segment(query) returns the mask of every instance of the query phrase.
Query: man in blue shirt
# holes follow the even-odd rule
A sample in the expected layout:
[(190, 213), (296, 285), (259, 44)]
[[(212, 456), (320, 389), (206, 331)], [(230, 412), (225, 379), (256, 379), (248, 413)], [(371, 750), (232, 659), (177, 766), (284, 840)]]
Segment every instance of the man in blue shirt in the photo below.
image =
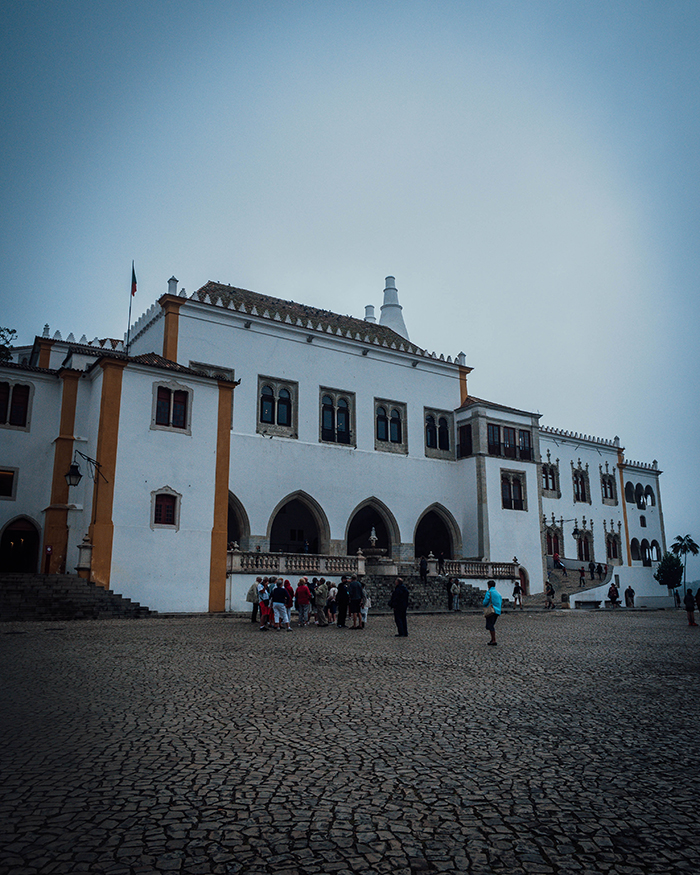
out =
[(497, 645), (495, 630), (495, 625), (497, 620), (501, 613), (502, 607), (502, 595), (495, 589), (496, 585), (494, 580), (487, 580), (488, 590), (484, 598), (483, 603), (486, 624), (486, 628), (490, 633), (491, 639), (487, 645)]

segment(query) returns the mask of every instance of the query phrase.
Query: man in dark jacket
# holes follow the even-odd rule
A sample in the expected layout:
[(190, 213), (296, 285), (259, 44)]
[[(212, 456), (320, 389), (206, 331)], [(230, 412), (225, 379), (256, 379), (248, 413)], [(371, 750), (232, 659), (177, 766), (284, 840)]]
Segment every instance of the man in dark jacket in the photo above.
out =
[(390, 599), (389, 606), (394, 610), (394, 617), (397, 629), (397, 635), (394, 637), (408, 637), (406, 616), (409, 597), (408, 591), (401, 578), (397, 578), (394, 590)]

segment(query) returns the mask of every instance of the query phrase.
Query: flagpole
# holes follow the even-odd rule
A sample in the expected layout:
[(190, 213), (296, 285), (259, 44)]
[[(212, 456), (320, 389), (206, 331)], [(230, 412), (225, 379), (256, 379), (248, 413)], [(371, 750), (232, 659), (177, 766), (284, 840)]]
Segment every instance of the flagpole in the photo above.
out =
[(132, 301), (136, 291), (136, 278), (134, 265), (134, 261), (132, 259), (132, 280), (129, 301), (129, 306), (128, 321), (126, 343), (126, 354), (128, 357), (130, 342), (130, 333), (131, 317)]

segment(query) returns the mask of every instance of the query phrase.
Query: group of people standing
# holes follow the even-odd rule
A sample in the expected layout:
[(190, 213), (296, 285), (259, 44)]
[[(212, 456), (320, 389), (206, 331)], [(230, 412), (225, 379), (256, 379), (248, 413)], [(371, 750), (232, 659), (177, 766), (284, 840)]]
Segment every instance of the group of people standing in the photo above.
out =
[[(300, 578), (296, 590), (287, 579), (273, 577), (258, 577), (249, 590), (246, 599), (252, 603), (251, 623), (256, 623), (259, 611), (261, 631), (285, 629), (292, 632), (291, 619), (292, 606), (298, 611), (298, 627), (308, 626), (313, 621), (319, 628), (335, 624), (339, 628), (364, 629), (371, 602), (369, 594), (356, 575), (342, 577), (337, 587), (333, 581), (326, 582), (325, 578)], [(347, 625), (348, 614), (353, 624)]]

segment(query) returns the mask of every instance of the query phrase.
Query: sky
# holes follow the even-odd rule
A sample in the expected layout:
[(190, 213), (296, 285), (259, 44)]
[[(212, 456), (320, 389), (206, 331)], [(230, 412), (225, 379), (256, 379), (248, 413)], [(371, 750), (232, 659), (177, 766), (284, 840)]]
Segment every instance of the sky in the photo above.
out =
[[(189, 293), (213, 280), (363, 318), (365, 304), (381, 305), (385, 276), (394, 275), (411, 341), (446, 356), (466, 352), (472, 395), (542, 414), (541, 424), (610, 439), (619, 435), (629, 460), (659, 463), (667, 542), (688, 532), (700, 543), (700, 246), (700, 6), (695, 0), (618, 2), (530, 0), (256, 2), (5, 0), (0, 6), (0, 325), (16, 329), (19, 343), (30, 344), (48, 322), (51, 334), (122, 337), (126, 332), (132, 259), (139, 279), (132, 322), (163, 293), (172, 274)], [(700, 558), (688, 562), (688, 580), (700, 578)]]

